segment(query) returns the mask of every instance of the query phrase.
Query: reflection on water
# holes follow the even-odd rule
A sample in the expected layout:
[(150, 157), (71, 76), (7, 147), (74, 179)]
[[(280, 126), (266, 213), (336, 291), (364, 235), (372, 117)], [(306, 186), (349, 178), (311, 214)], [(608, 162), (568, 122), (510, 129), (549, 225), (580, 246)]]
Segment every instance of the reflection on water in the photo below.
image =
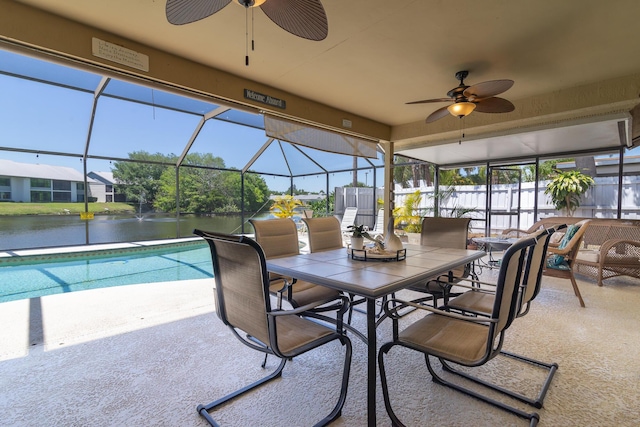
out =
[[(76, 215), (51, 215), (5, 216), (0, 217), (0, 250), (8, 250), (103, 243), (139, 241), (193, 236), (193, 228), (230, 233), (241, 233), (241, 215), (207, 216), (187, 215), (181, 216), (178, 222), (174, 216), (146, 214), (140, 219), (128, 214), (126, 215), (96, 215), (94, 220), (82, 220)], [(253, 228), (246, 222), (244, 232), (251, 233)], [(267, 214), (260, 214), (257, 218), (269, 216)]]

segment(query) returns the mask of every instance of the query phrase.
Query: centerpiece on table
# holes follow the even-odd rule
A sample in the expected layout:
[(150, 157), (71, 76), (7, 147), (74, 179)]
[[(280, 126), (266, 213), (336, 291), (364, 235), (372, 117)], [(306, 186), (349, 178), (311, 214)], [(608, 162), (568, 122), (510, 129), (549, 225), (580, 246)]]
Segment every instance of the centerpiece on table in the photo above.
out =
[(347, 227), (351, 234), (351, 248), (357, 250), (364, 250), (364, 240), (366, 239), (373, 242), (375, 246), (369, 250), (371, 251), (369, 252), (382, 254), (386, 252), (386, 240), (383, 236), (379, 236), (373, 237), (369, 234), (364, 225), (353, 224)]

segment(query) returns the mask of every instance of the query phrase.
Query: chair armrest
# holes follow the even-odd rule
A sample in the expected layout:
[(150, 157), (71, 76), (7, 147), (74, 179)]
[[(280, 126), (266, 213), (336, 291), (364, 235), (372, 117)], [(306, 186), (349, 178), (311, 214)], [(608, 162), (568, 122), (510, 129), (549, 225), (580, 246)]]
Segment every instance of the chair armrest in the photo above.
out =
[[(302, 315), (317, 307), (336, 300), (336, 298), (327, 298), (327, 299), (316, 301), (303, 306), (301, 306), (291, 310), (284, 310), (278, 309), (267, 312), (267, 315), (274, 317), (292, 315)], [(337, 311), (336, 314), (336, 332), (343, 334), (343, 316), (349, 308), (350, 305), (349, 298), (345, 296), (339, 296), (340, 302), (338, 302), (334, 305)]]
[[(637, 257), (640, 264), (640, 241), (635, 240), (623, 239), (609, 239), (602, 244), (600, 248), (600, 257), (599, 261), (600, 265), (606, 265), (608, 256), (611, 250), (614, 250), (614, 253), (620, 256), (633, 256)], [(619, 253), (617, 249), (622, 245), (626, 251), (623, 253)], [(611, 257), (615, 259), (615, 256)]]
[[(456, 287), (460, 287), (471, 290), (473, 291), (486, 293), (491, 294), (495, 294), (495, 289), (491, 289), (481, 288), (477, 286), (468, 285), (464, 284), (457, 283), (453, 285)], [(486, 285), (495, 287), (497, 285), (488, 283), (484, 285)]]
[(527, 230), (518, 229), (516, 228), (509, 228), (502, 231), (501, 236), (512, 237), (521, 237), (530, 234)]
[(469, 322), (482, 324), (497, 323), (498, 319), (483, 317), (468, 316), (450, 312), (411, 302), (397, 299), (389, 299), (384, 305), (384, 310), (387, 316), (388, 316), (394, 320), (398, 320), (401, 316), (397, 312), (401, 309), (408, 307), (412, 307), (418, 309), (428, 311), (440, 315), (451, 318)]
[[(472, 279), (454, 276), (453, 278), (458, 281), (451, 284), (454, 286), (458, 286), (470, 288), (474, 288), (473, 287), (472, 285), (466, 285), (459, 283), (462, 282), (467, 282), (484, 285), (495, 287), (498, 286), (494, 283), (482, 281), (476, 279)], [(474, 289), (478, 289), (477, 285)]]

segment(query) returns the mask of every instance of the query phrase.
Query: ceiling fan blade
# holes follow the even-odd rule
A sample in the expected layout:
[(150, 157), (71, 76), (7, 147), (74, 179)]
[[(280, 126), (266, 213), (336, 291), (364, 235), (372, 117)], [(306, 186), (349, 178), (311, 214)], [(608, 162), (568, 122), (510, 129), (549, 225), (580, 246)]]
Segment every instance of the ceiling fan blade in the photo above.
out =
[(497, 97), (489, 97), (476, 102), (476, 106), (475, 111), (485, 113), (504, 113), (514, 111), (515, 107), (511, 102), (503, 98)]
[(174, 25), (181, 25), (191, 23), (205, 18), (214, 14), (229, 4), (232, 0), (167, 0), (166, 5), (166, 15), (168, 22)]
[(419, 101), (407, 102), (406, 105), (415, 104), (431, 103), (440, 102), (452, 102), (452, 99), (450, 98), (438, 98), (436, 99), (421, 100)]
[(449, 111), (447, 110), (448, 106), (447, 107), (443, 107), (435, 111), (426, 118), (426, 123), (431, 123), (436, 121), (448, 115), (450, 115)]
[(286, 31), (294, 35), (307, 39), (317, 41), (325, 39), (328, 34), (328, 27), (327, 16), (320, 0), (268, 0), (260, 6), (264, 13), (277, 25)]
[(489, 98), (506, 91), (512, 87), (514, 83), (513, 80), (506, 80), (498, 80), (488, 81), (476, 84), (469, 87), (464, 90), (463, 95), (470, 100), (469, 101), (473, 102), (479, 98)]

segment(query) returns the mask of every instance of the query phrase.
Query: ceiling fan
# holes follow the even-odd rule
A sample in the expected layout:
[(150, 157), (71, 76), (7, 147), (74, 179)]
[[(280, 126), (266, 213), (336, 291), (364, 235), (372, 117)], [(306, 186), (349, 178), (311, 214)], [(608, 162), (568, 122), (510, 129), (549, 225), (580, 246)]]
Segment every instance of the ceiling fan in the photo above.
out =
[(514, 111), (515, 107), (511, 102), (503, 98), (494, 96), (510, 89), (514, 83), (513, 80), (508, 79), (487, 81), (470, 86), (464, 85), (464, 80), (468, 75), (468, 71), (458, 71), (454, 76), (461, 82), (458, 86), (447, 92), (448, 98), (440, 98), (409, 102), (406, 104), (416, 104), (440, 102), (449, 102), (454, 101), (451, 105), (438, 109), (426, 118), (426, 123), (431, 123), (444, 117), (449, 114), (461, 118), (468, 115), (475, 110), (484, 113), (502, 113)]
[[(328, 34), (328, 25), (326, 13), (320, 0), (166, 0), (166, 16), (169, 23), (176, 25), (188, 24), (208, 17), (216, 13), (233, 1), (245, 7), (248, 15), (249, 10), (258, 7), (277, 25), (286, 31), (299, 37), (315, 41), (324, 40)], [(245, 61), (248, 66), (248, 54)]]

